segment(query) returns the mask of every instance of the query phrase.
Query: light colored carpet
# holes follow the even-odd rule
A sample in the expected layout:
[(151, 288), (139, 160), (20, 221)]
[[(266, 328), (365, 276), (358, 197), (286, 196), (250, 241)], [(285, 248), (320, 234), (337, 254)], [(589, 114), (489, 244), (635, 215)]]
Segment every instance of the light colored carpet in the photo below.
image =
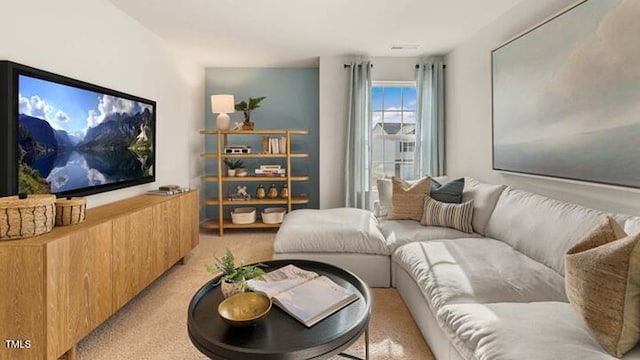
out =
[[(185, 265), (175, 266), (79, 343), (77, 355), (80, 360), (206, 359), (192, 344), (188, 337), (186, 323), (188, 305), (195, 292), (212, 277), (204, 268), (205, 262), (211, 262), (213, 254), (221, 257), (228, 246), (235, 254), (245, 256), (247, 263), (268, 260), (272, 257), (274, 232), (270, 231), (254, 232), (230, 232), (222, 238), (209, 234), (201, 234), (199, 247), (192, 252)], [(370, 359), (380, 360), (387, 359), (434, 359), (396, 289), (372, 289), (372, 316), (370, 327)], [(349, 348), (348, 352), (359, 356), (363, 355), (364, 341), (362, 337)]]

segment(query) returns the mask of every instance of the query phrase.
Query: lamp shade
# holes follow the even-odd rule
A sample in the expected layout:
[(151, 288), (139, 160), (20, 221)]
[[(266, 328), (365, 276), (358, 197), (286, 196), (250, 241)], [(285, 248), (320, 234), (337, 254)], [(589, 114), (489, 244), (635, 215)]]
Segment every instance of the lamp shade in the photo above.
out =
[(234, 95), (212, 95), (211, 98), (212, 113), (230, 113), (235, 111)]

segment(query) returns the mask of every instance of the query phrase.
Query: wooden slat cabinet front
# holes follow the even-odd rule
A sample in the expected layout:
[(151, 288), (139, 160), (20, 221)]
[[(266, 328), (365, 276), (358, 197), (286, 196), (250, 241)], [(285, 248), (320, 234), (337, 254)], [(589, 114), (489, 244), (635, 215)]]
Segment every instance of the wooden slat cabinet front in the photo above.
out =
[(35, 238), (0, 242), (0, 342), (0, 360), (55, 360), (76, 347), (74, 345), (114, 313), (198, 244), (199, 196), (197, 190), (169, 197), (144, 195), (87, 210), (87, 221), (75, 226), (57, 227), (50, 233)]
[(155, 279), (156, 271), (155, 263), (156, 249), (156, 244), (153, 238), (153, 208), (146, 208), (113, 220), (113, 288), (114, 310), (122, 307), (145, 287)]

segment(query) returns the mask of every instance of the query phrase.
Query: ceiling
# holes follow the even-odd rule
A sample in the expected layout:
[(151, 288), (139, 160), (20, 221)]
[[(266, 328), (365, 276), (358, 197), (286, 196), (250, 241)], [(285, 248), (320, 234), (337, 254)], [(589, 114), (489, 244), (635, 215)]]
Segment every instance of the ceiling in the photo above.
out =
[[(361, 55), (374, 56), (421, 56), (447, 53), (522, 0), (263, 0), (108, 0), (187, 56), (206, 67), (250, 67), (317, 66), (319, 56)], [(420, 45), (414, 50), (391, 50), (392, 45)]]

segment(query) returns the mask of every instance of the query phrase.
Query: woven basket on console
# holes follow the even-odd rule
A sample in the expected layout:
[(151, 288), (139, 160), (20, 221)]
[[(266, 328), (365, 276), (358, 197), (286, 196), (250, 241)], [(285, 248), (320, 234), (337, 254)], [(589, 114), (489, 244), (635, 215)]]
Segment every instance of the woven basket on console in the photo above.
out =
[(0, 240), (11, 240), (35, 236), (50, 232), (53, 228), (55, 223), (55, 195), (46, 195), (29, 195), (26, 199), (21, 199), (17, 196), (12, 196), (0, 198)]
[(55, 225), (58, 226), (75, 225), (84, 221), (86, 214), (86, 198), (82, 197), (72, 197), (74, 198), (58, 199), (55, 204), (56, 208)]

